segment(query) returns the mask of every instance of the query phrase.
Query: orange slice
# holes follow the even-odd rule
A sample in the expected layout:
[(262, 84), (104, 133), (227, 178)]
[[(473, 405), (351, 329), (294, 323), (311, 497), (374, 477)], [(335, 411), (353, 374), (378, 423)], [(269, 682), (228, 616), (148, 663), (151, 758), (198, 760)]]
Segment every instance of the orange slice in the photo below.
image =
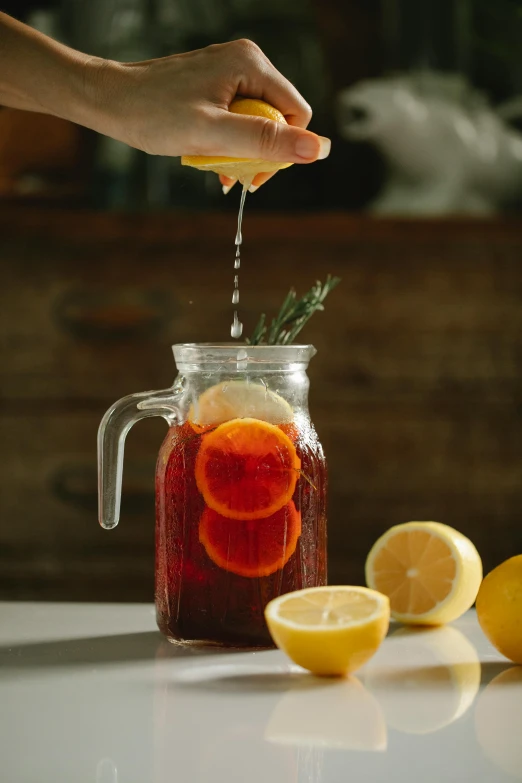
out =
[(199, 538), (211, 560), (221, 568), (238, 575), (251, 578), (269, 575), (283, 568), (295, 551), (301, 531), (301, 515), (296, 509), (294, 503), (290, 502), (274, 514), (266, 518), (242, 521), (228, 519), (209, 508), (205, 510), (200, 521)]
[(392, 617), (401, 622), (409, 624), (440, 625), (457, 619), (473, 605), (482, 579), (482, 563), (476, 548), (468, 538), (450, 526), (435, 522), (409, 522), (392, 527), (373, 545), (366, 562), (366, 578), (368, 586), (389, 596)]
[(204, 436), (196, 459), (195, 475), (198, 488), (210, 508), (225, 517), (238, 520), (252, 520), (271, 516), (289, 502), (294, 492), (301, 464), (292, 441), (276, 426), (250, 417), (226, 422)]

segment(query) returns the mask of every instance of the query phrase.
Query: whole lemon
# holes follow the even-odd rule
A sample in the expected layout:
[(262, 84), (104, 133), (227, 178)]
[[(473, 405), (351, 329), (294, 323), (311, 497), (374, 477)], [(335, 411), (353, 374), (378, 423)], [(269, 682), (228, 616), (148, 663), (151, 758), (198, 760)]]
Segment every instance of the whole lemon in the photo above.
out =
[(518, 555), (507, 560), (497, 567), (486, 576), (481, 585), (477, 597), (476, 603), (477, 617), (483, 631), (493, 645), (506, 657), (516, 663), (522, 664), (522, 555)]

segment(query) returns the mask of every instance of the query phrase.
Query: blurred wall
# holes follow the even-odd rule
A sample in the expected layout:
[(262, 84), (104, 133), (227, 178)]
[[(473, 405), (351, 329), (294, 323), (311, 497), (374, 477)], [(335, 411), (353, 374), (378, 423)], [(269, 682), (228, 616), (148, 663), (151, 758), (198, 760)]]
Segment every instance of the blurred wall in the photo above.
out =
[[(61, 0), (7, 0), (5, 10), (85, 52), (127, 61), (166, 55), (240, 37), (249, 37), (259, 44), (276, 66), (300, 89), (315, 110), (310, 129), (333, 138), (332, 156), (320, 166), (291, 168), (275, 188), (261, 189), (250, 210), (295, 209), (320, 210), (335, 209), (364, 210), (379, 190), (387, 173), (381, 150), (369, 141), (348, 142), (339, 131), (338, 91), (366, 79), (375, 78), (398, 71), (409, 72), (427, 68), (441, 73), (458, 73), (486, 95), (493, 105), (522, 94), (522, 58), (518, 42), (522, 33), (521, 0), (458, 0), (232, 0)], [(74, 157), (58, 161), (47, 153), (47, 166), (38, 153), (39, 142), (49, 135), (33, 132), (31, 145), (26, 138), (36, 120), (30, 116), (16, 119), (18, 133), (8, 132), (12, 121), (0, 110), (0, 161), (25, 155), (26, 163), (20, 167), (20, 181), (12, 177), (10, 193), (3, 189), (3, 197), (70, 203), (102, 209), (130, 210), (172, 208), (228, 211), (234, 206), (223, 198), (217, 179), (180, 166), (179, 160), (151, 157), (94, 134), (72, 130), (78, 148)], [(522, 109), (511, 122), (522, 128)], [(522, 194), (516, 208), (522, 206)]]
[[(324, 313), (316, 314), (302, 335), (319, 349), (310, 367), (312, 413), (330, 465), (329, 544), (331, 582), (362, 582), (364, 559), (375, 538), (394, 522), (433, 519), (453, 525), (473, 538), (488, 568), (522, 550), (521, 362), (522, 358), (522, 233), (517, 223), (370, 221), (343, 215), (250, 215), (247, 202), (241, 283), (241, 312), (248, 335), (261, 311), (275, 312), (291, 284), (302, 293), (329, 272), (342, 276), (342, 284), (329, 296)], [(0, 435), (4, 456), (0, 480), (0, 594), (1, 598), (150, 600), (153, 594), (154, 464), (166, 428), (163, 420), (146, 420), (130, 431), (126, 455), (121, 525), (111, 533), (98, 528), (96, 500), (96, 430), (106, 407), (127, 393), (169, 386), (175, 373), (170, 347), (174, 342), (228, 339), (231, 316), (230, 299), (235, 215), (151, 216), (5, 210), (0, 213), (0, 253), (3, 283), (0, 291), (1, 379)]]
[[(275, 311), (291, 284), (301, 292), (330, 272), (343, 281), (302, 336), (320, 349), (311, 366), (311, 410), (330, 462), (330, 580), (360, 583), (365, 555), (376, 537), (391, 524), (412, 519), (436, 519), (453, 525), (474, 538), (488, 568), (522, 549), (519, 510), (522, 502), (521, 401), (522, 226), (516, 209), (509, 219), (373, 220), (360, 214), (377, 191), (387, 168), (369, 143), (346, 143), (337, 132), (336, 98), (341, 88), (398, 69), (459, 70), (496, 103), (522, 91), (518, 1), (358, 0), (264, 0), (165, 0), (159, 3), (113, 2), (7, 0), (4, 9), (87, 51), (123, 59), (165, 54), (245, 35), (254, 39), (315, 106), (313, 129), (333, 138), (332, 156), (319, 165), (289, 168), (247, 201), (241, 286), (242, 316), (248, 332), (262, 310)], [(224, 199), (216, 177), (181, 168), (178, 161), (148, 157), (58, 119), (0, 108), (0, 435), (4, 456), (0, 480), (0, 598), (150, 600), (153, 586), (154, 463), (165, 430), (162, 420), (145, 421), (129, 434), (121, 526), (109, 534), (98, 527), (96, 517), (96, 431), (103, 412), (117, 398), (131, 392), (169, 386), (175, 373), (170, 348), (173, 342), (225, 339), (229, 333), (233, 242), (238, 203), (237, 188)]]

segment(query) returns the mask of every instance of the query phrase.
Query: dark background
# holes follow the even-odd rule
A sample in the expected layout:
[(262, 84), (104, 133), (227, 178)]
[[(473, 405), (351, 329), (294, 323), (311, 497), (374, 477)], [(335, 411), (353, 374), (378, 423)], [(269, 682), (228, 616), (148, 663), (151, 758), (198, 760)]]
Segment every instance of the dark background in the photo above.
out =
[[(370, 146), (345, 143), (338, 134), (334, 101), (339, 90), (364, 78), (422, 66), (463, 73), (495, 103), (522, 92), (522, 72), (518, 48), (520, 16), (517, 2), (379, 2), (373, 1), (173, 3), (198, 10), (197, 24), (184, 16), (170, 37), (168, 25), (157, 28), (158, 7), (168, 10), (168, 1), (149, 3), (147, 33), (128, 43), (101, 39), (102, 24), (93, 24), (97, 4), (70, 0), (61, 4), (2, 3), (2, 9), (24, 20), (41, 8), (58, 11), (59, 37), (77, 47), (117, 59), (163, 55), (245, 35), (257, 41), (314, 106), (313, 130), (333, 138), (332, 154), (326, 162), (285, 170), (246, 202), (240, 309), (247, 335), (261, 312), (274, 313), (291, 284), (301, 293), (331, 272), (343, 281), (302, 335), (319, 349), (310, 367), (312, 415), (326, 450), (330, 468), (329, 556), (331, 582), (362, 582), (364, 558), (376, 537), (393, 523), (432, 518), (455, 526), (474, 539), (487, 569), (522, 550), (520, 511), (522, 504), (522, 223), (517, 210), (489, 219), (375, 219), (364, 212), (383, 175), (382, 161)], [(128, 393), (169, 386), (175, 373), (170, 346), (174, 342), (227, 339), (230, 321), (230, 290), (238, 193), (223, 197), (215, 177), (181, 169), (176, 162), (132, 152), (118, 174), (104, 166), (104, 139), (60, 120), (0, 109), (0, 434), (3, 458), (0, 479), (0, 598), (71, 600), (150, 600), (153, 593), (154, 513), (154, 462), (165, 431), (163, 420), (146, 420), (128, 437), (121, 525), (111, 533), (100, 530), (96, 520), (96, 431), (103, 413), (114, 400)]]
[[(373, 146), (365, 143), (348, 143), (340, 137), (336, 101), (339, 91), (363, 79), (422, 68), (463, 75), (495, 105), (522, 93), (522, 59), (518, 48), (522, 35), (522, 0), (352, 0), (119, 0), (64, 0), (52, 2), (15, 0), (0, 4), (1, 9), (54, 33), (60, 40), (86, 52), (128, 61), (170, 54), (240, 37), (255, 39), (278, 68), (293, 81), (315, 109), (311, 129), (333, 139), (332, 155), (320, 167), (291, 167), (275, 188), (262, 189), (250, 203), (249, 210), (363, 210), (377, 193), (385, 173), (383, 162)], [(180, 166), (179, 162), (131, 151), (124, 171), (115, 172), (107, 162), (113, 148), (90, 131), (67, 128), (59, 121), (30, 118), (19, 122), (1, 146), (22, 181), (17, 183), (26, 200), (36, 198), (103, 209), (152, 209), (235, 210), (237, 196), (223, 200), (217, 179)], [(60, 141), (61, 155), (51, 142), (53, 136)], [(521, 211), (522, 198), (509, 208)], [(522, 128), (522, 117), (512, 120)], [(34, 144), (39, 135), (41, 150)]]

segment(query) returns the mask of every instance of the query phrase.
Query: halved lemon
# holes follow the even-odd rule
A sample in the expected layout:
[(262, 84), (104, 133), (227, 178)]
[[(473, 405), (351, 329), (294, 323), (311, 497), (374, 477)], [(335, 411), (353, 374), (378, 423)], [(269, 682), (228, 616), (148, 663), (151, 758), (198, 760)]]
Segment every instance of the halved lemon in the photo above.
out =
[(324, 586), (301, 590), (283, 595), (269, 602), (265, 609), (265, 618), (275, 644), (287, 654), (295, 663), (317, 675), (344, 676), (359, 669), (378, 649), (388, 630), (390, 613), (388, 598), (378, 592), (357, 586)]
[[(222, 156), (199, 156), (191, 155), (181, 157), (182, 165), (191, 166), (204, 171), (211, 171), (238, 180), (243, 184), (252, 181), (256, 174), (272, 172), (289, 167), (293, 163), (284, 163), (259, 159), (238, 158)], [(262, 100), (246, 98), (237, 98), (229, 105), (229, 111), (238, 114), (265, 118), (277, 122), (287, 124), (284, 115), (274, 107)]]
[(435, 522), (409, 522), (392, 527), (374, 543), (366, 562), (366, 581), (369, 587), (387, 595), (390, 599), (391, 615), (395, 620), (408, 624), (440, 625), (457, 619), (473, 605), (482, 579), (482, 564), (480, 556), (472, 542), (460, 532), (446, 525)]
[(253, 418), (273, 424), (291, 423), (293, 416), (292, 408), (284, 398), (259, 383), (240, 380), (231, 380), (219, 383), (209, 388), (201, 394), (195, 403), (190, 407), (188, 419), (193, 428), (198, 432), (236, 418)]

